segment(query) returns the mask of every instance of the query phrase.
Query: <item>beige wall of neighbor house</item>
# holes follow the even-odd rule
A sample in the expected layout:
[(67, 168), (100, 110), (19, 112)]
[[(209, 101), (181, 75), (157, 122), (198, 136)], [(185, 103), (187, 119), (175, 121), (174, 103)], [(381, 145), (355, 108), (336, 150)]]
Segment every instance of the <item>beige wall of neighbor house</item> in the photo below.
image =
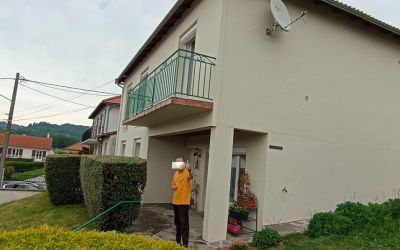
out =
[[(283, 150), (265, 150), (268, 161), (264, 163), (264, 156), (259, 162), (266, 170), (263, 224), (270, 224), (308, 218), (315, 212), (333, 209), (336, 204), (345, 200), (380, 201), (394, 196), (394, 190), (399, 190), (398, 178), (400, 174), (399, 166), (400, 134), (396, 132), (400, 124), (400, 119), (397, 115), (400, 70), (399, 59), (400, 46), (398, 41), (389, 35), (367, 27), (361, 22), (356, 22), (341, 14), (336, 14), (328, 8), (314, 5), (310, 2), (285, 1), (292, 16), (299, 15), (303, 9), (308, 11), (307, 19), (293, 24), (291, 32), (275, 31), (271, 37), (265, 35), (265, 29), (273, 26), (268, 1), (260, 0), (245, 1), (231, 0), (224, 2), (224, 25), (222, 29), (222, 40), (226, 41), (222, 47), (218, 60), (223, 65), (218, 65), (223, 72), (218, 102), (215, 106), (218, 114), (216, 123), (231, 127), (268, 133), (269, 144), (283, 146)], [(288, 192), (281, 191), (286, 187)]]

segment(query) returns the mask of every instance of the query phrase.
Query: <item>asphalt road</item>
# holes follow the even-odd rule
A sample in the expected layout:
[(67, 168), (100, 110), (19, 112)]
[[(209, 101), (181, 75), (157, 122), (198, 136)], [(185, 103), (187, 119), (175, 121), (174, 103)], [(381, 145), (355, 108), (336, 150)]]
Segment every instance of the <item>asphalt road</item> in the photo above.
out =
[(0, 204), (8, 203), (8, 202), (22, 199), (33, 196), (34, 195), (40, 194), (42, 192), (27, 191), (23, 191), (5, 190), (0, 190)]

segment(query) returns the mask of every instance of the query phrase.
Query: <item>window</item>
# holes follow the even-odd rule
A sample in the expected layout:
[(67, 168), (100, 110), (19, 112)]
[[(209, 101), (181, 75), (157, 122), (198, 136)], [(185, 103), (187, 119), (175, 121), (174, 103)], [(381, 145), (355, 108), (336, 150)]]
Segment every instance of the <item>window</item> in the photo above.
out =
[(107, 142), (105, 142), (103, 148), (103, 155), (108, 155), (107, 148), (108, 145)]
[(125, 156), (126, 146), (126, 141), (122, 141), (121, 144), (121, 148), (120, 152), (121, 156)]
[(33, 150), (32, 153), (32, 159), (37, 160), (43, 160), (44, 157), (46, 157), (46, 153), (48, 152), (41, 150)]
[(141, 138), (138, 138), (134, 139), (134, 144), (133, 142), (134, 148), (133, 156), (138, 157), (139, 157), (140, 153), (141, 143)]
[(11, 151), (11, 158), (21, 158), (23, 153), (23, 149), (17, 149), (13, 148)]

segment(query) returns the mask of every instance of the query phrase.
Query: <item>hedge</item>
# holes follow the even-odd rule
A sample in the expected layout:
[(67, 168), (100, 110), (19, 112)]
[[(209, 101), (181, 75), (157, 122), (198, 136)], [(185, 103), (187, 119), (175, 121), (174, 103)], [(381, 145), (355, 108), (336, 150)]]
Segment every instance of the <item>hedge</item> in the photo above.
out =
[(80, 168), (80, 164), (81, 156), (77, 155), (51, 155), (46, 158), (45, 167), (45, 177), (50, 201), (55, 205), (70, 204), (83, 203), (83, 196), (81, 187), (80, 174), (79, 170)]
[[(140, 158), (136, 158), (113, 156), (83, 156), (81, 162), (81, 167), (80, 174), (85, 204), (91, 216), (97, 215), (121, 201), (133, 200), (140, 201), (145, 187), (147, 175), (146, 161)], [(114, 210), (101, 218), (96, 225), (96, 228), (103, 231), (114, 230), (123, 231), (126, 227), (128, 223), (128, 206), (124, 206)], [(132, 220), (136, 219), (139, 212), (140, 205), (135, 205), (132, 210)]]
[(44, 167), (44, 162), (32, 162), (14, 161), (6, 161), (5, 165), (7, 166), (14, 167), (15, 172), (24, 172), (39, 169), (43, 169)]
[(5, 250), (47, 249), (49, 250), (56, 249), (97, 249), (101, 250), (116, 249), (136, 250), (137, 249), (162, 250), (176, 250), (185, 249), (174, 242), (168, 241), (162, 241), (153, 239), (147, 236), (131, 235), (112, 233), (103, 233), (91, 231), (79, 232), (74, 232), (63, 229), (44, 226), (41, 227), (15, 231), (6, 231), (0, 232), (0, 249)]

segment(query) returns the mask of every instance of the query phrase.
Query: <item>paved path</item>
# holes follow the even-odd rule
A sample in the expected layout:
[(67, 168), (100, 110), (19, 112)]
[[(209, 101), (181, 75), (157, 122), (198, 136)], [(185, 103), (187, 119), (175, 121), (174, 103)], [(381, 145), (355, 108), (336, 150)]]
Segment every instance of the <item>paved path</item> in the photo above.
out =
[[(175, 234), (174, 215), (171, 204), (142, 204), (139, 216), (133, 225), (133, 233), (148, 235), (161, 240), (175, 240)], [(251, 240), (253, 233), (245, 230), (238, 236), (234, 237), (228, 234), (226, 241), (210, 243), (207, 243), (202, 240), (202, 227), (203, 218), (201, 214), (190, 208), (190, 233), (189, 244), (196, 249), (224, 249), (224, 247), (228, 246), (234, 241), (239, 239), (247, 242)], [(275, 229), (282, 235), (286, 235), (290, 233), (300, 232), (304, 232), (308, 225), (308, 220), (301, 220), (292, 222), (273, 225), (269, 225), (268, 227)], [(253, 227), (256, 225), (247, 225)]]
[(22, 199), (36, 195), (41, 193), (43, 192), (25, 191), (6, 190), (0, 190), (0, 204), (8, 203), (9, 202)]

